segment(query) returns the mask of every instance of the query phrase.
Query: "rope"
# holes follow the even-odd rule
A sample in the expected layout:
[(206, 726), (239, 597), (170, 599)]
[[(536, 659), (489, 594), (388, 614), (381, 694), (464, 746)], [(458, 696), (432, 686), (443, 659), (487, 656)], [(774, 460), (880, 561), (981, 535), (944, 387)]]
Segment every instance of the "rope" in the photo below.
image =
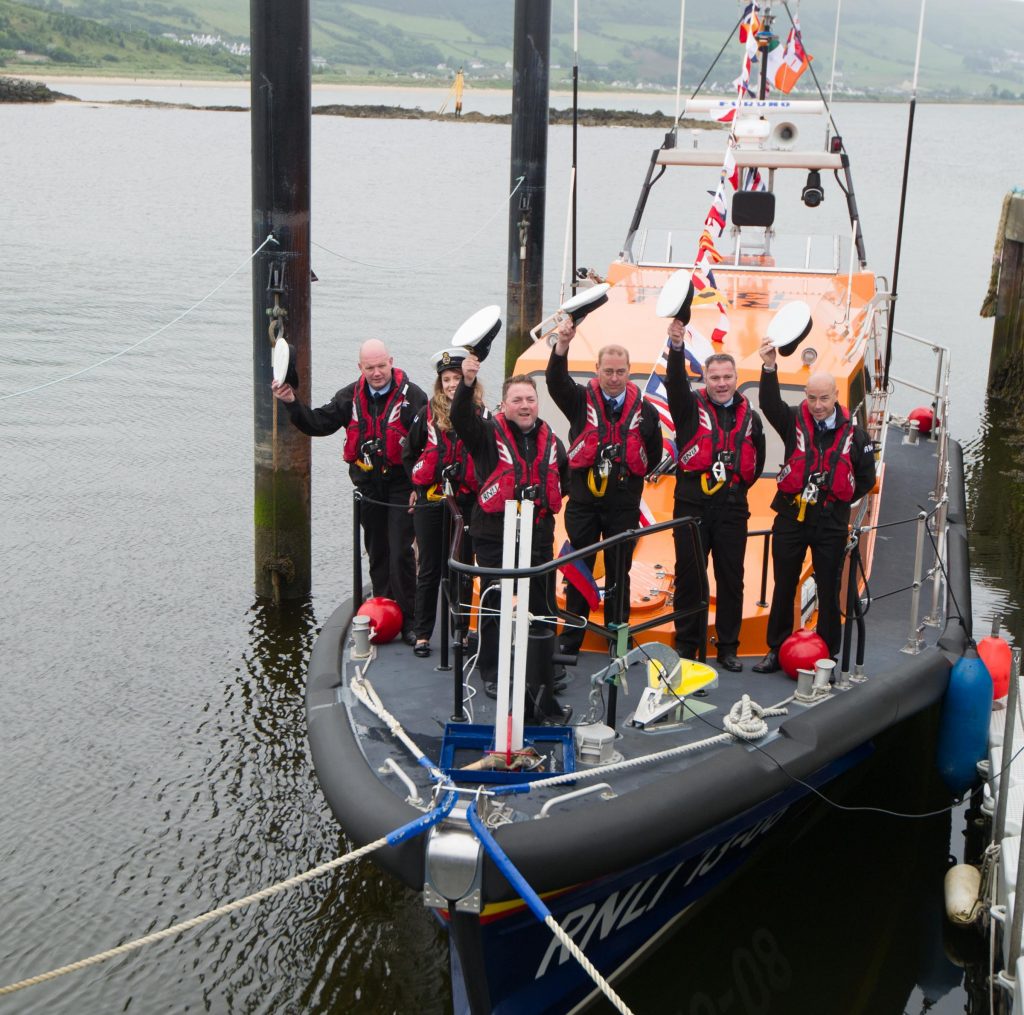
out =
[(627, 770), (655, 763), (688, 753), (692, 753), (718, 744), (733, 743), (734, 739), (731, 733), (722, 733), (717, 736), (690, 744), (683, 745), (652, 754), (583, 771), (576, 771), (511, 787), (494, 787), (495, 795), (501, 795), (507, 792), (521, 793), (582, 780), (605, 774)]
[(279, 243), (270, 233), (258, 248), (213, 289), (198, 301), (163, 326), (131, 345), (111, 355), (77, 371), (31, 387), (0, 396), (0, 401), (25, 395), (82, 375), (110, 362), (135, 349), (167, 330), (190, 314), (213, 296), (232, 278), (245, 267), (270, 243)]
[(311, 241), (311, 245), (346, 262), (378, 270), (393, 270), (403, 272), (418, 270), (440, 264), (471, 243), (484, 232), (493, 220), (504, 211), (508, 203), (525, 181), (525, 176), (520, 176), (509, 195), (485, 221), (479, 229), (461, 244), (453, 248), (443, 255), (433, 259), (416, 263), (402, 264), (392, 262), (385, 264), (379, 264), (360, 260), (340, 253), (319, 243)]
[(768, 727), (765, 716), (776, 716), (788, 714), (785, 708), (774, 708), (764, 709), (744, 694), (739, 702), (735, 703), (723, 720), (723, 727), (736, 738), (747, 740), (759, 739), (768, 733)]
[(597, 969), (586, 957), (582, 951), (556, 921), (548, 908), (513, 864), (481, 820), (474, 801), (466, 811), (470, 826), (495, 864), (538, 919), (546, 925), (559, 942), (573, 957), (610, 1002), (621, 1015), (632, 1015), (631, 1011)]
[(445, 780), (444, 774), (428, 759), (424, 753), (406, 733), (400, 722), (386, 709), (376, 691), (365, 677), (357, 669), (357, 675), (350, 682), (350, 688), (360, 702), (386, 724), (390, 733), (403, 744), (419, 764), (427, 770), (435, 781)]
[(394, 845), (423, 832), (447, 816), (455, 803), (455, 795), (449, 792), (442, 803), (429, 813), (418, 817), (400, 828), (357, 849), (295, 876), (188, 920), (42, 974), (0, 987), (0, 997), (101, 963), (110, 959), (180, 934), (256, 902), (262, 901), (359, 859), (386, 845)]

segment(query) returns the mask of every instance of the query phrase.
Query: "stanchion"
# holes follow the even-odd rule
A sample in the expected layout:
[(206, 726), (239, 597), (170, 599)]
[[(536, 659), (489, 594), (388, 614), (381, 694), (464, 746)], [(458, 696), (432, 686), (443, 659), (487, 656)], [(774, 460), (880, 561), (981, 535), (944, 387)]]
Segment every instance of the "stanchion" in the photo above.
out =
[[(447, 671), (451, 669), (449, 661), (450, 595), (449, 591), (450, 571), (448, 562), (449, 558), (446, 552), (442, 567), (440, 611), (441, 618), (440, 641), (440, 661), (437, 670), (442, 671)], [(442, 546), (448, 549), (451, 545), (451, 516), (446, 502), (441, 502), (442, 520)]]
[(353, 591), (354, 609), (357, 610), (363, 605), (362, 553), (361, 546), (361, 495), (357, 489), (353, 497), (353, 535), (352, 539), (353, 553)]

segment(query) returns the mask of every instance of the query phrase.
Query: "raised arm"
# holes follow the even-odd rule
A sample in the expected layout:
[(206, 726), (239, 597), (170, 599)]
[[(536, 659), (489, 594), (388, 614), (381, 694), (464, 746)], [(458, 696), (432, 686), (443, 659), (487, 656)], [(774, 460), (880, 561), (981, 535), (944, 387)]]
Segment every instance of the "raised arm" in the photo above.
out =
[(549, 393), (558, 408), (572, 424), (581, 414), (586, 395), (586, 389), (571, 379), (568, 369), (568, 351), (570, 343), (575, 334), (575, 328), (571, 319), (567, 319), (558, 326), (558, 338), (552, 350), (546, 370), (546, 382)]
[(770, 340), (766, 339), (759, 350), (763, 363), (759, 384), (758, 397), (759, 407), (771, 425), (786, 443), (790, 438), (794, 423), (791, 408), (782, 398), (776, 368), (776, 350)]
[(463, 378), (458, 387), (453, 398), (451, 410), (452, 425), (456, 433), (472, 456), (477, 456), (486, 449), (490, 438), (490, 424), (483, 420), (474, 403), (474, 394), (477, 375), (480, 366), (478, 358), (471, 354), (464, 360), (462, 368)]

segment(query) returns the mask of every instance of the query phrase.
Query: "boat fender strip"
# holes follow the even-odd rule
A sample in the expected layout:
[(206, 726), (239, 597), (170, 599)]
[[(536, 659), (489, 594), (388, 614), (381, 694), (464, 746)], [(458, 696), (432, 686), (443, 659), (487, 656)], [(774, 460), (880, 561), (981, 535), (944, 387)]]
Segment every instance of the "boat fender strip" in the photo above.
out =
[(573, 957), (621, 1015), (632, 1015), (631, 1011), (597, 969), (587, 958), (583, 952), (557, 922), (546, 905), (510, 860), (480, 818), (474, 801), (467, 810), (467, 817), (471, 828), (492, 860), (537, 918), (547, 926), (560, 943)]

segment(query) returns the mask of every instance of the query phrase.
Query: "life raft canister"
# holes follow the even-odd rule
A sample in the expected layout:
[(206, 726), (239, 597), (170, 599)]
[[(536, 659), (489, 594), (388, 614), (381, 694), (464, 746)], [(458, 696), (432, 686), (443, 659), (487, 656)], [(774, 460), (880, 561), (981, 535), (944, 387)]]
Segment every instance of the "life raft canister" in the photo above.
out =
[[(755, 481), (757, 464), (756, 450), (752, 439), (753, 429), (753, 413), (748, 400), (741, 394), (735, 392), (736, 408), (735, 419), (731, 430), (725, 431), (719, 424), (717, 414), (706, 391), (696, 391), (698, 424), (696, 432), (679, 454), (678, 465), (682, 471), (701, 474), (703, 491), (708, 495), (715, 493), (728, 481), (730, 485), (742, 483), (749, 486)], [(713, 488), (707, 485), (708, 474), (713, 475), (715, 482)]]
[(498, 456), (498, 465), (482, 484), (478, 496), (481, 509), (490, 514), (503, 512), (507, 500), (531, 500), (535, 502), (539, 517), (559, 512), (562, 501), (557, 455), (557, 438), (546, 423), (540, 422), (537, 432), (537, 454), (529, 464), (520, 453), (518, 445), (507, 421), (502, 413), (496, 413), (493, 418), (495, 424), (494, 431)]
[(441, 489), (446, 480), (455, 493), (477, 492), (478, 486), (472, 461), (461, 440), (450, 430), (443, 430), (435, 424), (431, 406), (427, 405), (427, 437), (424, 449), (413, 467), (411, 477), (414, 485), (427, 487), (431, 490)]
[(407, 404), (408, 381), (403, 371), (392, 368), (392, 386), (386, 396), (386, 403), (378, 414), (371, 412), (369, 386), (364, 377), (357, 383), (350, 422), (347, 427), (343, 456), (346, 463), (354, 463), (368, 472), (378, 462), (390, 467), (401, 465), (403, 450), (408, 431), (402, 419), (402, 410)]
[(597, 465), (606, 467), (618, 466), (618, 475), (624, 479), (626, 473), (637, 476), (645, 476), (648, 470), (647, 452), (640, 431), (641, 414), (643, 399), (639, 387), (631, 382), (627, 383), (624, 400), (618, 421), (613, 423), (607, 417), (604, 395), (597, 380), (592, 378), (586, 388), (586, 420), (585, 425), (568, 450), (568, 462), (571, 469), (585, 469)]
[(836, 500), (848, 503), (852, 501), (855, 488), (855, 473), (850, 453), (854, 435), (854, 429), (846, 409), (837, 404), (838, 424), (831, 432), (831, 445), (821, 452), (814, 441), (815, 423), (805, 399), (801, 404), (796, 427), (796, 446), (777, 476), (778, 488), (782, 493), (804, 497), (807, 490), (813, 485), (816, 495), (823, 495), (825, 503)]

